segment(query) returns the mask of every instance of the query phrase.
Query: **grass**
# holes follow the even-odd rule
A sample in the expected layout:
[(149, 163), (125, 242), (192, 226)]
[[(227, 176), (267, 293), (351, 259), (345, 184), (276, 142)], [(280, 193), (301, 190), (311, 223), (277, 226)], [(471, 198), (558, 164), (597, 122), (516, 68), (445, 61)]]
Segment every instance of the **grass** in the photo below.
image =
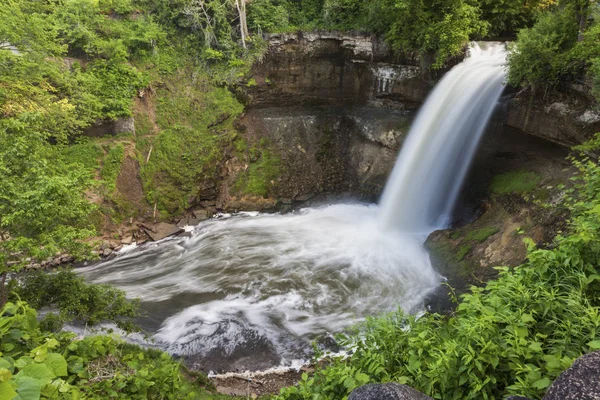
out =
[(530, 192), (536, 188), (541, 181), (541, 177), (534, 172), (525, 171), (521, 170), (522, 171), (513, 171), (501, 174), (494, 177), (491, 184), (491, 189), (492, 193), (499, 195), (515, 193), (518, 194), (524, 194)]
[(115, 146), (110, 148), (104, 160), (100, 173), (101, 176), (109, 193), (115, 192), (116, 188), (116, 183), (121, 167), (124, 157), (124, 146), (120, 143)]

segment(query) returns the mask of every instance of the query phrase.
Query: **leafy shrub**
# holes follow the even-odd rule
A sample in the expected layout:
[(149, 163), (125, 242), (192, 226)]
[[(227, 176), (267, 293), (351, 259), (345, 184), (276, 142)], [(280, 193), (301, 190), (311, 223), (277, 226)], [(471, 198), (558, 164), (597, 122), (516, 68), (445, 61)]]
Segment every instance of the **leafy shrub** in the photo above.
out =
[(2, 352), (0, 359), (0, 394), (3, 399), (47, 399), (111, 398), (126, 399), (190, 399), (203, 398), (203, 390), (183, 377), (179, 365), (168, 354), (154, 350), (145, 350), (110, 336), (86, 337), (78, 340), (73, 333), (50, 333), (42, 331), (38, 325), (36, 311), (23, 302), (6, 304), (0, 311), (0, 345)]
[(517, 42), (510, 48), (509, 59), (508, 82), (516, 86), (525, 85), (548, 87), (556, 84), (566, 71), (565, 66), (566, 52), (570, 50), (577, 40), (577, 25), (573, 13), (566, 10), (564, 12), (544, 13), (532, 28), (522, 30), (518, 35)]

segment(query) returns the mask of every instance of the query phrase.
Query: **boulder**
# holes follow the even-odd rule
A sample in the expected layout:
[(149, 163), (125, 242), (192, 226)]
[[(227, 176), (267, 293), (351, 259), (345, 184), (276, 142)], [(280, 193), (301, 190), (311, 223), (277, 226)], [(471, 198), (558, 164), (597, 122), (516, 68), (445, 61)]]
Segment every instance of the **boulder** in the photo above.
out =
[(430, 397), (407, 386), (396, 383), (388, 383), (384, 384), (371, 384), (360, 387), (353, 391), (348, 398), (348, 400), (433, 400)]
[(550, 387), (543, 399), (544, 400), (600, 400), (600, 350), (583, 356), (577, 359), (570, 368), (559, 376)]
[(174, 225), (162, 222), (152, 227), (152, 229), (148, 229), (143, 225), (144, 230), (149, 237), (154, 241), (158, 241), (168, 237), (182, 233), (184, 230)]

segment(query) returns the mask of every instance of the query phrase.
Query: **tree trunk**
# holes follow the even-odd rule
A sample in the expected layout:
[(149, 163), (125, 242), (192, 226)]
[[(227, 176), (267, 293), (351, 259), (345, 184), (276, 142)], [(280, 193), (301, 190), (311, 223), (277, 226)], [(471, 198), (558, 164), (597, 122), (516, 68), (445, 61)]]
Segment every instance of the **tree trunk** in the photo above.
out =
[(245, 7), (244, 0), (235, 0), (236, 6), (239, 16), (240, 29), (243, 48), (244, 48), (245, 51), (247, 49), (246, 45), (246, 41), (247, 29), (245, 19)]

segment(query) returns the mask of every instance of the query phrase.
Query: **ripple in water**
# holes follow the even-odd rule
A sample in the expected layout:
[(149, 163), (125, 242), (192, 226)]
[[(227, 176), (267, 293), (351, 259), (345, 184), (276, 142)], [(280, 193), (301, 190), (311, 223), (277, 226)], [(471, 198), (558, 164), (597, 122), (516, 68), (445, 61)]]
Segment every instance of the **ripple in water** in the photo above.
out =
[[(154, 338), (159, 346), (174, 354), (190, 356), (204, 366), (217, 359), (242, 368), (265, 367), (305, 357), (310, 353), (310, 340), (328, 333), (337, 332), (365, 317), (400, 308), (410, 312), (421, 306), (424, 297), (439, 284), (440, 278), (432, 269), (428, 256), (422, 246), (423, 238), (404, 235), (398, 232), (381, 232), (377, 225), (378, 206), (345, 205), (300, 210), (291, 214), (245, 214), (205, 222), (194, 230), (191, 237), (168, 240), (158, 245), (136, 249), (109, 261), (80, 269), (80, 273), (90, 282), (112, 284), (126, 291), (129, 297), (140, 297), (148, 315), (142, 323), (147, 329), (155, 332)], [(256, 363), (262, 356), (264, 364)]]

